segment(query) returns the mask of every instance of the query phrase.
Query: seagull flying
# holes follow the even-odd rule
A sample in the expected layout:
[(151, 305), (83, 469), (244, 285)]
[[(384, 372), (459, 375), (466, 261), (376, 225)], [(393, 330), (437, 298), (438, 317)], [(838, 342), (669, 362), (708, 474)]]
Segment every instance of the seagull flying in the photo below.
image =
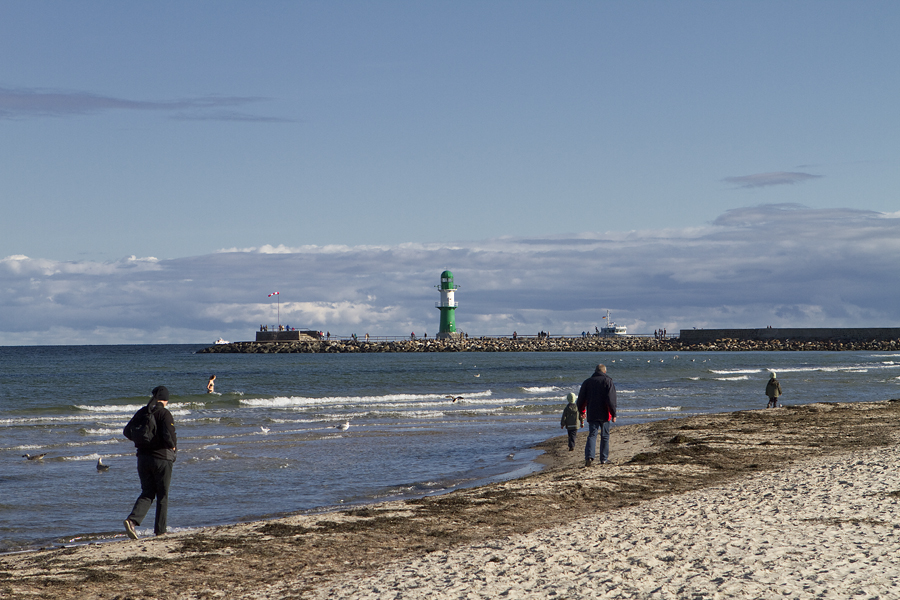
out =
[(102, 458), (98, 458), (98, 461), (96, 467), (97, 471), (103, 472), (109, 470), (110, 466), (102, 463)]
[(260, 428), (262, 433), (265, 434), (267, 434), (270, 430), (270, 428), (268, 428), (261, 426)]
[(42, 454), (34, 455), (27, 454), (21, 455), (28, 460), (42, 460), (46, 455), (46, 453), (40, 453)]
[(457, 400), (461, 400), (464, 398), (461, 396), (456, 396), (448, 395), (444, 397), (453, 401), (451, 402), (456, 402)]

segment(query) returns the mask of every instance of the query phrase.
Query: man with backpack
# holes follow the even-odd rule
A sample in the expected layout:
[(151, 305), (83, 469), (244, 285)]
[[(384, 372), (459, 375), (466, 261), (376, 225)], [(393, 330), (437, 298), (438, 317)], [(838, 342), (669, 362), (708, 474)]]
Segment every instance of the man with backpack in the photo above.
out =
[(158, 386), (152, 390), (152, 396), (150, 402), (136, 413), (123, 431), (124, 435), (135, 443), (137, 458), (137, 468), (141, 484), (141, 493), (135, 503), (131, 513), (124, 522), (127, 535), (134, 540), (138, 538), (135, 528), (140, 525), (155, 498), (157, 503), (154, 532), (157, 536), (167, 532), (167, 502), (173, 464), (176, 458), (177, 441), (173, 417), (167, 409), (170, 394), (165, 386)]

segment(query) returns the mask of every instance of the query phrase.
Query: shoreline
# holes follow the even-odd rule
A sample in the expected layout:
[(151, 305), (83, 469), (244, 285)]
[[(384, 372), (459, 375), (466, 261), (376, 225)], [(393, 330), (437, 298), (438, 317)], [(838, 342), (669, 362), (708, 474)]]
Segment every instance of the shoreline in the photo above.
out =
[[(195, 530), (155, 538), (97, 544), (0, 556), (0, 594), (10, 598), (106, 598), (136, 594), (143, 598), (241, 597), (246, 598), (328, 597), (328, 590), (341, 589), (364, 574), (383, 573), (415, 561), (432, 561), (449, 553), (468, 553), (521, 536), (544, 535), (554, 528), (621, 511), (644, 510), (658, 498), (677, 498), (767, 476), (810, 462), (893, 446), (900, 440), (900, 401), (888, 401), (830, 404), (822, 403), (697, 416), (615, 427), (611, 437), (611, 465), (581, 469), (586, 432), (580, 429), (575, 453), (567, 451), (564, 434), (538, 444), (545, 469), (523, 477), (429, 497), (375, 504), (326, 513), (309, 514)], [(656, 548), (634, 548), (629, 557), (642, 560)], [(698, 499), (701, 512), (711, 508)], [(165, 579), (164, 591), (153, 583)], [(423, 591), (436, 591), (433, 582)]]

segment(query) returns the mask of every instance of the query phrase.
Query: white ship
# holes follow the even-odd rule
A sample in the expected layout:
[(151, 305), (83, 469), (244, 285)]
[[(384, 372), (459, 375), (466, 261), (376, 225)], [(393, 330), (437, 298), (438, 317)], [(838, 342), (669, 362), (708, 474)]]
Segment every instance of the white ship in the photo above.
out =
[(617, 326), (610, 318), (610, 312), (608, 309), (605, 318), (607, 325), (600, 329), (600, 337), (627, 336), (627, 328), (624, 326)]

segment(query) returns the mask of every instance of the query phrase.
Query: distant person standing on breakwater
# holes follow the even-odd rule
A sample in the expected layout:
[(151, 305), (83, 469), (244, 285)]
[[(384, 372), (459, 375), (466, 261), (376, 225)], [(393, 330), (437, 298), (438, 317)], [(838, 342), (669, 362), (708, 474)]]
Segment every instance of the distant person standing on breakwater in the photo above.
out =
[(766, 386), (765, 392), (768, 399), (767, 408), (771, 407), (773, 408), (777, 407), (778, 398), (782, 393), (780, 383), (776, 377), (776, 373), (772, 372), (769, 380)]
[(588, 422), (589, 432), (585, 449), (585, 467), (591, 467), (596, 457), (596, 439), (599, 431), (600, 435), (600, 464), (609, 464), (609, 436), (611, 424), (616, 421), (617, 400), (615, 386), (612, 380), (606, 373), (607, 369), (605, 365), (598, 364), (592, 376), (583, 382), (577, 398), (577, 406), (582, 418)]
[[(154, 533), (159, 536), (167, 532), (167, 504), (173, 464), (176, 458), (177, 441), (173, 417), (167, 409), (170, 394), (165, 386), (158, 386), (153, 389), (150, 402), (136, 413), (123, 431), (125, 437), (133, 441), (137, 450), (137, 468), (141, 484), (141, 492), (124, 524), (128, 537), (135, 540), (138, 538), (135, 528), (140, 525), (155, 498), (157, 502), (154, 527)], [(145, 431), (150, 441), (143, 441)]]
[(207, 385), (207, 393), (211, 393), (210, 394), (214, 393), (214, 391), (216, 375), (212, 374), (209, 378)]
[(562, 414), (561, 421), (561, 428), (566, 428), (568, 432), (568, 451), (574, 451), (575, 447), (576, 437), (578, 428), (583, 426), (583, 420), (580, 415), (576, 404), (577, 396), (573, 393), (567, 394), (567, 404)]

